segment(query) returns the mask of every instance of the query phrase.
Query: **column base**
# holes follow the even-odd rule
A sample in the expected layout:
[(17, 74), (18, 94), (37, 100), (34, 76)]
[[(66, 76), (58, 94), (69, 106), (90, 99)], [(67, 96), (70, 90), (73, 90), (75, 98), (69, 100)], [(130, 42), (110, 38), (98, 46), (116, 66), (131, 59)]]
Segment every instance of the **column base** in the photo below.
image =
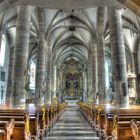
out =
[(129, 106), (129, 100), (128, 96), (126, 97), (121, 97), (121, 100), (116, 100), (116, 103), (114, 104), (116, 108), (128, 108)]

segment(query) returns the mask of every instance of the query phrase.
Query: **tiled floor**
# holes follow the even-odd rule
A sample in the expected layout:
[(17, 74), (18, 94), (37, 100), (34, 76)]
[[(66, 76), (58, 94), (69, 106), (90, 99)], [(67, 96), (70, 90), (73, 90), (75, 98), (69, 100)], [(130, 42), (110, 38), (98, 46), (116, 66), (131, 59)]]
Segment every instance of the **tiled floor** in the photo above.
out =
[(81, 114), (78, 108), (76, 107), (68, 107), (64, 112), (60, 118), (53, 127), (48, 134), (48, 137), (47, 135), (46, 140), (100, 140), (98, 139), (100, 138), (96, 137), (96, 133), (92, 130), (88, 123)]

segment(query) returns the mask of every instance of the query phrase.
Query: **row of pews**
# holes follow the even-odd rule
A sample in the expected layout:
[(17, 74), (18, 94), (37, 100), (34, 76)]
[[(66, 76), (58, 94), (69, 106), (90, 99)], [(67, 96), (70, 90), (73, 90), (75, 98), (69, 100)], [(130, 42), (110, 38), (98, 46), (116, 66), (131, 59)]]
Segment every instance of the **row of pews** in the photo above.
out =
[(49, 130), (60, 116), (64, 110), (66, 106), (66, 103), (62, 103), (64, 104), (59, 104), (47, 106), (46, 107), (44, 106), (39, 108), (33, 113), (29, 113), (25, 110), (16, 109), (12, 109), (0, 110), (0, 140), (37, 140), (41, 139), (46, 135)]
[(79, 103), (80, 110), (84, 116), (88, 121), (93, 128), (97, 133), (97, 134), (101, 139), (102, 140), (140, 140), (140, 106), (134, 106), (127, 108), (118, 108), (118, 109), (111, 106), (105, 105), (90, 105), (83, 103)]

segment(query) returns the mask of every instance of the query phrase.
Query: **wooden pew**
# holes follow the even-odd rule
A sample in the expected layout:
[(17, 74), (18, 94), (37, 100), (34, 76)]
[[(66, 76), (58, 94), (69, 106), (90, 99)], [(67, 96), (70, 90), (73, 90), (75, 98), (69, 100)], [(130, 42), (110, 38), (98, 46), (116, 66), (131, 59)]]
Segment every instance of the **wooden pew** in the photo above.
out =
[[(10, 139), (11, 140), (20, 140), (18, 139), (22, 140), (26, 140), (30, 138), (30, 134), (29, 129), (27, 133), (27, 129), (27, 119), (29, 123), (29, 120), (27, 113), (25, 116), (25, 111), (19, 111), (18, 113), (18, 110), (13, 110), (13, 113), (12, 110), (0, 110), (0, 117), (1, 127), (3, 122), (4, 125), (5, 122), (9, 122), (11, 119), (14, 120), (14, 125), (6, 125), (6, 134), (11, 134), (9, 135)], [(8, 140), (7, 137), (6, 140)], [(28, 122), (28, 126), (29, 124)], [(9, 128), (11, 129), (8, 129)], [(11, 131), (12, 130), (14, 131)]]
[[(47, 132), (53, 125), (62, 113), (63, 112), (66, 105), (65, 103), (56, 105), (50, 105), (39, 107), (37, 110), (36, 115), (34, 114), (30, 115), (32, 114), (29, 114), (30, 118), (30, 126), (33, 128), (30, 128), (31, 137), (37, 136), (37, 138), (45, 136), (47, 133)], [(37, 129), (34, 129), (35, 128)]]
[(94, 105), (96, 104), (91, 105), (83, 104), (79, 103), (80, 110), (81, 112), (85, 117), (91, 125), (93, 128), (94, 129), (97, 131), (99, 131), (100, 126), (102, 128), (104, 124), (104, 120), (105, 120), (102, 114), (103, 113), (102, 111), (105, 105)]
[(45, 119), (45, 127), (48, 132), (50, 125), (50, 117), (48, 116), (52, 116), (50, 114), (50, 106), (46, 106)]
[[(41, 109), (36, 112), (31, 114), (27, 114), (26, 110), (18, 110), (14, 109), (4, 110), (0, 110), (0, 122), (3, 122), (1, 123), (0, 124), (0, 137), (5, 140), (7, 140), (7, 135), (8, 129), (5, 129), (5, 126), (8, 121), (12, 119), (14, 120), (13, 131), (11, 132), (13, 132), (10, 136), (10, 140), (25, 140), (29, 139), (34, 140), (39, 140), (39, 139), (42, 134), (43, 137), (44, 132), (49, 128), (49, 124), (53, 125), (53, 124), (58, 118), (63, 111), (65, 107), (65, 104), (60, 104), (58, 105), (53, 105), (53, 110), (52, 112), (49, 106), (45, 107), (44, 110)], [(49, 119), (49, 115), (50, 113), (50, 117)]]
[(41, 140), (42, 136), (43, 138), (46, 132), (46, 118), (47, 120), (46, 107), (45, 106), (42, 106), (38, 107), (36, 111), (36, 116), (34, 113), (34, 117), (33, 115), (31, 119), (32, 121), (31, 122), (35, 127), (36, 128), (38, 129), (34, 129), (32, 130), (35, 136), (36, 134), (39, 140), (40, 138)]
[[(94, 104), (93, 110), (92, 117), (93, 122), (93, 126), (97, 132), (98, 135), (103, 139), (112, 139), (124, 140), (133, 139), (134, 137), (131, 130), (130, 125), (130, 120), (134, 118), (136, 118), (136, 120), (140, 120), (140, 110), (133, 108), (133, 110), (129, 108), (127, 109), (116, 109), (113, 107), (108, 108), (107, 106), (102, 105), (97, 106), (97, 108)], [(116, 134), (115, 134), (113, 129), (114, 121), (114, 116), (115, 114), (119, 115), (116, 117), (118, 118), (117, 123), (118, 129)], [(122, 136), (124, 137), (121, 137)]]
[(31, 140), (38, 140), (40, 135), (40, 134), (39, 130), (38, 132), (39, 128), (38, 122), (37, 113), (31, 113), (33, 114), (29, 114), (29, 128), (30, 126), (29, 130), (30, 128)]
[[(138, 107), (133, 107), (121, 109), (117, 109), (111, 106), (110, 108), (104, 105), (103, 105), (101, 110), (100, 105), (99, 106), (93, 105), (92, 110), (92, 121), (93, 126), (101, 138), (101, 139), (105, 139), (107, 140), (111, 139), (116, 140), (134, 140), (134, 136), (132, 131), (130, 125), (132, 119), (137, 119), (135, 120), (140, 121), (140, 108)], [(82, 115), (83, 113), (85, 117), (86, 115), (87, 121), (88, 119), (90, 114), (89, 113), (89, 105), (82, 104), (81, 106), (80, 104), (80, 108), (82, 111)]]
[(83, 115), (88, 121), (89, 122), (93, 121), (92, 120), (92, 112), (91, 114), (92, 110), (92, 106), (82, 103), (79, 103), (80, 110)]
[(48, 129), (54, 124), (55, 120), (57, 117), (56, 113), (57, 115), (57, 107), (56, 109), (54, 105), (50, 105), (52, 106), (46, 106), (40, 107), (38, 110), (38, 114), (37, 112), (38, 116), (38, 122), (40, 134), (41, 137), (45, 135), (46, 135)]
[(9, 121), (0, 121), (0, 140), (10, 140), (11, 135), (13, 132), (14, 124), (14, 120), (13, 119), (8, 122)]
[(132, 132), (135, 138), (135, 140), (140, 140), (140, 120), (139, 122), (134, 119), (132, 119), (131, 122), (131, 126)]
[(27, 134), (26, 131), (26, 126), (25, 122), (21, 121), (23, 122), (15, 122), (15, 126), (13, 132), (13, 134), (11, 136), (11, 140), (29, 140), (30, 138), (30, 134)]
[(99, 106), (96, 105), (92, 111), (93, 113), (93, 117), (92, 115), (93, 119), (93, 126), (96, 131), (98, 136), (102, 136), (104, 132), (105, 126), (105, 114), (104, 110), (105, 106), (103, 105), (97, 105)]
[(4, 129), (0, 129), (0, 140), (6, 140), (6, 131)]
[(115, 110), (111, 110), (111, 111), (106, 113), (105, 131), (105, 138), (112, 138), (114, 140), (129, 140), (129, 139), (133, 140), (134, 138), (134, 136), (131, 129), (130, 124), (131, 120), (135, 118), (136, 120), (140, 120), (140, 110), (125, 109), (117, 109)]

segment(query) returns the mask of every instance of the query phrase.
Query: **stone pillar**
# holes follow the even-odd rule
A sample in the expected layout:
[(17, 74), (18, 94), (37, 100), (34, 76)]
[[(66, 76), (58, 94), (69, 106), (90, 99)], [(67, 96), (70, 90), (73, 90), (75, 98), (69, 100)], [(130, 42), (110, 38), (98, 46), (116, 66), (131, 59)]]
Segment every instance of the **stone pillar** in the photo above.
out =
[(46, 94), (46, 102), (47, 104), (51, 104), (51, 49), (49, 45), (48, 44), (47, 48), (46, 52), (47, 50), (46, 55), (46, 75), (47, 73), (46, 78), (47, 89)]
[(38, 42), (37, 57), (36, 75), (36, 90), (37, 104), (38, 106), (42, 105), (42, 98), (44, 93), (43, 89), (44, 91), (44, 87), (46, 83), (45, 82), (45, 72), (46, 68), (45, 61), (45, 20), (44, 22), (45, 16), (42, 9), (40, 8), (38, 8), (38, 12), (39, 28), (39, 33)]
[(91, 93), (92, 95), (92, 82), (93, 78), (92, 71), (93, 73), (92, 68), (92, 54), (91, 49), (89, 49), (88, 56), (88, 91), (87, 95), (88, 93), (87, 98), (91, 100), (92, 96)]
[(136, 87), (137, 99), (139, 99), (140, 97), (140, 77), (137, 75), (139, 75), (138, 68), (138, 56), (136, 56), (140, 54), (136, 53), (133, 53), (132, 56), (133, 54), (134, 64), (134, 74), (135, 72), (137, 76), (136, 77)]
[(61, 99), (60, 90), (61, 92), (60, 87), (60, 70), (57, 69), (57, 92), (59, 100), (59, 102), (61, 102), (60, 97)]
[(110, 38), (111, 45), (112, 61), (112, 73), (114, 81), (114, 85), (115, 91), (114, 96), (114, 100), (116, 107), (124, 107), (128, 106), (128, 90), (127, 75), (126, 62), (125, 51), (124, 40), (122, 24), (121, 10), (113, 8), (114, 7), (110, 7), (108, 8), (109, 14), (109, 20)]
[(13, 97), (14, 101), (13, 104), (15, 108), (19, 108), (20, 107), (24, 108), (25, 107), (25, 103), (26, 95), (25, 86), (27, 70), (28, 52), (29, 41), (30, 29), (31, 11), (31, 7), (29, 6), (21, 6), (20, 5), (17, 19), (17, 23), (16, 40), (16, 44), (14, 52), (15, 56), (14, 57), (14, 63), (13, 80), (14, 80), (13, 91), (14, 96)]
[(104, 7), (100, 7), (98, 8), (97, 21), (97, 54), (98, 70), (98, 86), (99, 98), (99, 102), (101, 103), (105, 103), (106, 101), (106, 95), (105, 91), (106, 93), (105, 80), (105, 56), (104, 45), (105, 47), (104, 38), (104, 29), (105, 13), (105, 9)]
[(57, 71), (55, 63), (53, 61), (53, 70), (52, 75), (53, 79), (52, 77), (53, 81), (53, 98), (56, 97), (57, 85), (56, 87), (57, 83)]
[(93, 81), (92, 86), (93, 84), (92, 88), (93, 86), (93, 101), (95, 101), (96, 97), (96, 93), (98, 89), (98, 71), (97, 67), (98, 69), (97, 60), (97, 44), (93, 43), (95, 44), (92, 46), (92, 63), (93, 67), (92, 72), (93, 70)]
[(87, 72), (85, 70), (83, 73), (83, 101), (86, 102), (87, 100)]
[(9, 58), (9, 62), (8, 75), (7, 85), (6, 98), (6, 105), (9, 109), (10, 108), (12, 107), (13, 99), (13, 70), (14, 56), (14, 47), (11, 47), (10, 49), (10, 53), (8, 54), (10, 54)]
[(57, 76), (56, 77), (56, 91), (58, 95), (59, 92), (59, 77), (58, 68), (56, 71)]

